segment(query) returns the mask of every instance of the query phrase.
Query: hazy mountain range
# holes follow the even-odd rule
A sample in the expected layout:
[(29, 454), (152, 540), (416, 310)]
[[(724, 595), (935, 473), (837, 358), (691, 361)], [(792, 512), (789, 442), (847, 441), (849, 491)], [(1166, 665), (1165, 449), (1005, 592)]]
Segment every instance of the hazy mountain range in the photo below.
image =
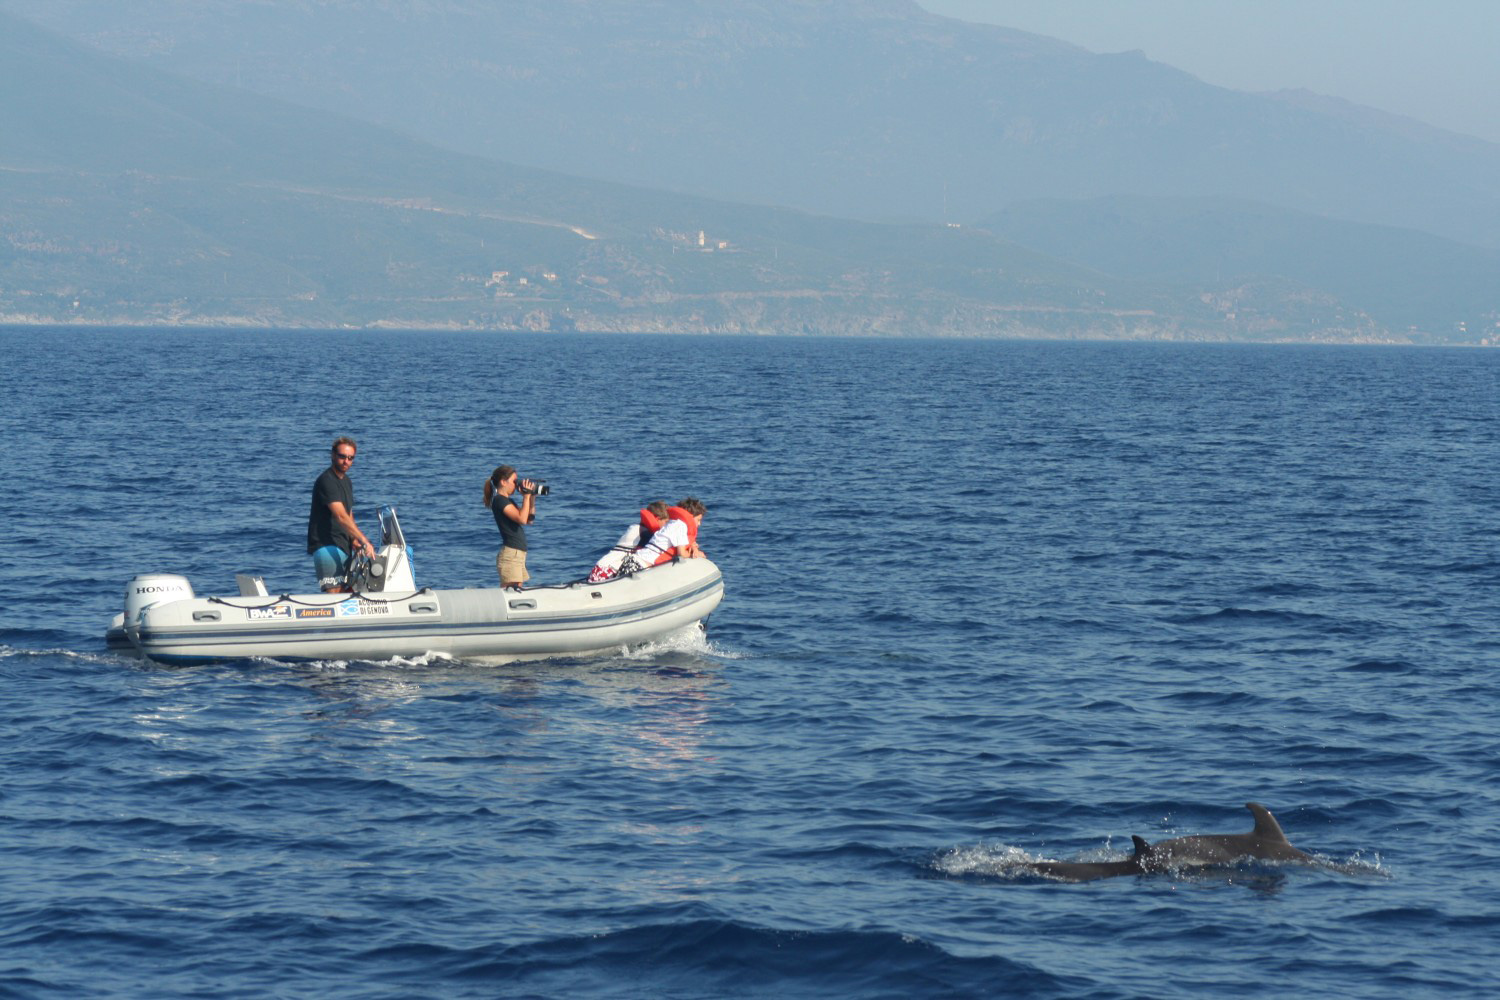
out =
[(0, 0), (0, 39), (0, 316), (49, 320), (456, 325), (510, 327), (1474, 341), (1493, 335), (1500, 311), (1500, 147), (1312, 94), (1252, 95), (1222, 90), (1136, 55), (1102, 56), (1034, 35), (938, 18), (903, 0), (554, 0), (546, 4), (465, 0)]

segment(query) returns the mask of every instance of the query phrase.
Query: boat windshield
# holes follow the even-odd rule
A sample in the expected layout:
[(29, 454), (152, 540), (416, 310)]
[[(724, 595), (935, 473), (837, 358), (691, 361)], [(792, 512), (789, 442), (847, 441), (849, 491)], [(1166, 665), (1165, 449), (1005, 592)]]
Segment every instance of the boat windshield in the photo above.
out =
[(388, 505), (378, 507), (378, 516), (382, 531), (382, 548), (389, 545), (405, 549), (404, 537), (397, 518), (395, 507)]

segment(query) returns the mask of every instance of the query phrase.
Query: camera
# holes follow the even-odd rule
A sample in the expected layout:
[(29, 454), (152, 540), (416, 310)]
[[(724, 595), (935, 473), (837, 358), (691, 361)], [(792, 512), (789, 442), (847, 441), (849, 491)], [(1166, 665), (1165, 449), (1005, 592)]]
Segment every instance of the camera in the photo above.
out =
[(545, 480), (535, 480), (533, 488), (528, 490), (523, 487), (522, 492), (542, 496), (550, 495), (550, 488)]

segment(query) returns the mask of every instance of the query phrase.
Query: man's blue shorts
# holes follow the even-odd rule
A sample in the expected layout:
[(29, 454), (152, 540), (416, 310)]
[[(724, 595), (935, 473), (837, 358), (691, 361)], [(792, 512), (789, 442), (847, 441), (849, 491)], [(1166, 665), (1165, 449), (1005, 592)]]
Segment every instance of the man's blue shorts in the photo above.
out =
[(314, 562), (315, 574), (318, 579), (319, 589), (326, 590), (344, 586), (350, 555), (337, 546), (329, 545), (315, 550), (312, 554)]

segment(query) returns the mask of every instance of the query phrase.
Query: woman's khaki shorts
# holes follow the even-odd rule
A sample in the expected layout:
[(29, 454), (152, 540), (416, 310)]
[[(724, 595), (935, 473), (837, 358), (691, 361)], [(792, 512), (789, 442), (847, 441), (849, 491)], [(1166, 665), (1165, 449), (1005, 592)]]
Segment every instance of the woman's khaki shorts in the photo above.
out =
[(496, 565), (502, 587), (523, 584), (530, 579), (530, 575), (526, 568), (527, 551), (508, 548), (502, 548), (497, 556)]

